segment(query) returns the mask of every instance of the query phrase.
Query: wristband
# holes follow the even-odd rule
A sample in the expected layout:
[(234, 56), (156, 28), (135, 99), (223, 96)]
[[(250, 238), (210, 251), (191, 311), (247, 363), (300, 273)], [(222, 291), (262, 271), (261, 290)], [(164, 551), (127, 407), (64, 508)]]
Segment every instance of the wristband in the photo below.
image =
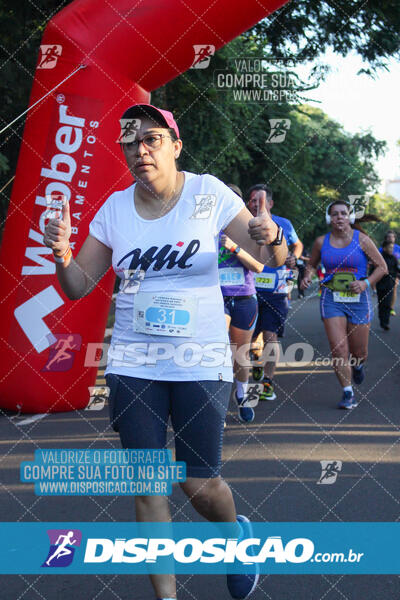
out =
[(60, 264), (69, 263), (71, 258), (72, 258), (72, 251), (70, 246), (68, 246), (68, 247), (64, 254), (60, 256), (55, 255), (53, 251), (53, 257), (55, 262), (60, 263)]
[(232, 253), (235, 253), (238, 247), (235, 243), (230, 249), (231, 254)]
[(368, 288), (372, 287), (370, 285), (370, 283), (367, 277), (366, 279), (363, 280), (366, 282)]
[(238, 246), (236, 246), (235, 250), (232, 252), (235, 254), (239, 254), (239, 253), (241, 250), (242, 249)]

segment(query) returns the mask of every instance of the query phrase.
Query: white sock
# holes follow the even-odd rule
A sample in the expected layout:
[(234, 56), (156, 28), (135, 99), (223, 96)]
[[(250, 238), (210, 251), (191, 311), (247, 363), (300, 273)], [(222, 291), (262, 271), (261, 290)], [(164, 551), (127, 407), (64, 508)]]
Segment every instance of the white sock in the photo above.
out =
[(353, 394), (353, 389), (351, 385), (349, 386), (347, 386), (343, 387), (343, 390), (344, 392), (349, 391)]
[(238, 380), (236, 380), (236, 389), (237, 397), (240, 399), (244, 398), (245, 395), (247, 391), (248, 385), (248, 381), (244, 382), (242, 382)]

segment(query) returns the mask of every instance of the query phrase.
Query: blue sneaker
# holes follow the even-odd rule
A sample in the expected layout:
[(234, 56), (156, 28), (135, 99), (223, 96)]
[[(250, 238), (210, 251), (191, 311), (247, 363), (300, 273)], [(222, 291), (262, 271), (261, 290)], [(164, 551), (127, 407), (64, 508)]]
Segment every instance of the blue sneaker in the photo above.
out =
[(352, 367), (352, 374), (353, 382), (358, 385), (362, 383), (364, 380), (365, 376), (364, 369), (364, 365), (362, 364), (358, 367)]
[[(232, 598), (239, 600), (247, 598), (256, 588), (259, 578), (259, 567), (258, 563), (255, 563), (249, 566), (249, 572), (245, 574), (227, 574), (227, 586)], [(254, 537), (252, 527), (250, 521), (245, 516), (237, 515), (237, 520), (242, 529), (242, 534), (241, 538), (250, 538)], [(248, 554), (252, 555), (252, 549), (251, 546), (248, 550)]]
[(243, 398), (239, 399), (235, 391), (235, 395), (238, 406), (238, 413), (239, 419), (243, 422), (248, 423), (253, 421), (255, 417), (255, 413), (253, 408), (247, 405), (246, 394)]
[(353, 393), (349, 391), (345, 391), (343, 393), (342, 399), (336, 408), (340, 409), (351, 409), (356, 407), (357, 405), (355, 402)]

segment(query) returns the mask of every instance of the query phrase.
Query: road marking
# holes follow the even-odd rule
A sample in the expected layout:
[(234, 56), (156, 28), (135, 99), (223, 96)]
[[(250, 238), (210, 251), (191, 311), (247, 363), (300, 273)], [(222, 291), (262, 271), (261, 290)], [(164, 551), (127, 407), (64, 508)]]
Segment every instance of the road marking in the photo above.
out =
[(27, 425), (34, 422), (42, 419), (48, 415), (48, 413), (44, 413), (42, 414), (37, 414), (30, 417), (21, 421), (16, 421), (16, 423), (18, 426), (23, 425)]

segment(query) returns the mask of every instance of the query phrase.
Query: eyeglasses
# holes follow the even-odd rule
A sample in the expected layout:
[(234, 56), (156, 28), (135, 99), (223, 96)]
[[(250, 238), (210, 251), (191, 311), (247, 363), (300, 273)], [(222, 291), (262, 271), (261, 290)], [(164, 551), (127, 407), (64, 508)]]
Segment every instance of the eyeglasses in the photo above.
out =
[(139, 138), (131, 142), (123, 143), (124, 147), (129, 150), (136, 151), (141, 142), (147, 150), (155, 150), (161, 147), (163, 138), (168, 138), (172, 140), (170, 136), (164, 134), (158, 133), (154, 133), (152, 134), (148, 134), (144, 136), (140, 140)]

